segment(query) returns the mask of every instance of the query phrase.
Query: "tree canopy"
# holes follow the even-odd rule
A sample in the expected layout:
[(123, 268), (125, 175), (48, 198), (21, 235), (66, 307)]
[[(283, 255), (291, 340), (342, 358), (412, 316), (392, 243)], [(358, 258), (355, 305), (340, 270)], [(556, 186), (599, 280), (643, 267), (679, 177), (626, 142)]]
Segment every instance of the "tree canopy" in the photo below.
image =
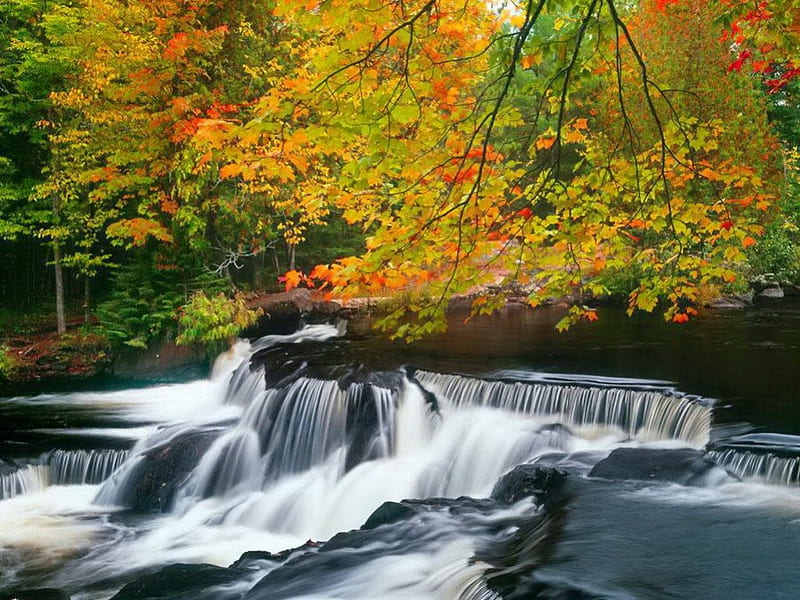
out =
[[(1, 159), (3, 193), (0, 226), (7, 236), (29, 231), (65, 250), (60, 262), (89, 276), (147, 258), (154, 271), (179, 274), (185, 303), (203, 272), (229, 277), (245, 260), (285, 246), (285, 262), (275, 266), (286, 286), (316, 286), (336, 295), (402, 295), (403, 301), (381, 324), (395, 335), (409, 340), (441, 328), (450, 297), (471, 294), (474, 313), (489, 312), (504, 303), (504, 290), (524, 288), (533, 306), (553, 297), (570, 297), (574, 304), (561, 326), (598, 316), (589, 301), (618, 291), (627, 294), (630, 310), (652, 311), (662, 302), (667, 320), (687, 321), (708, 293), (740, 282), (747, 257), (787, 206), (787, 152), (796, 142), (799, 3), (792, 0), (763, 2), (659, 0), (532, 0), (498, 3), (470, 0), (352, 1), (88, 0), (47, 6), (16, 0), (3, 21), (3, 81), (44, 101), (46, 112), (26, 113), (33, 104), (7, 100), (0, 115), (5, 137), (18, 135), (42, 150), (42, 161), (24, 184), (18, 156)], [(300, 267), (295, 253), (315, 231), (339, 221), (352, 240), (352, 256), (327, 255), (323, 264)]]

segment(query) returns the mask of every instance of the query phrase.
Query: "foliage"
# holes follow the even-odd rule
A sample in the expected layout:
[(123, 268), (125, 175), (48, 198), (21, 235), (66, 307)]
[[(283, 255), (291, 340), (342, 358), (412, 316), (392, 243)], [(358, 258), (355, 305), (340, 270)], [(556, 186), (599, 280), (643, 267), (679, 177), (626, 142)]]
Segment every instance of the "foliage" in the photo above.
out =
[(13, 375), (17, 365), (17, 360), (7, 346), (3, 344), (0, 344), (0, 379), (9, 378)]
[[(676, 105), (669, 76), (686, 72), (679, 61), (669, 73), (669, 53), (661, 51), (663, 64), (648, 72), (642, 48), (657, 52), (634, 27), (635, 17), (621, 15), (612, 1), (563, 6), (529, 1), (511, 15), (492, 15), (483, 3), (391, 3), (370, 13), (380, 33), (354, 37), (351, 45), (319, 57), (320, 82), (315, 107), (330, 111), (327, 120), (342, 123), (335, 137), (361, 153), (341, 174), (337, 202), (347, 219), (370, 230), (365, 254), (315, 269), (311, 274), (344, 295), (410, 289), (418, 293), (408, 307), (418, 318), (409, 324), (404, 310), (390, 315), (383, 325), (401, 337), (412, 338), (442, 327), (448, 297), (493, 283), (514, 281), (536, 285), (528, 301), (534, 306), (549, 297), (603, 296), (605, 275), (629, 268), (642, 274), (629, 299), (630, 310), (653, 310), (661, 297), (669, 301), (665, 317), (681, 322), (703, 286), (736, 280), (735, 266), (763, 232), (763, 215), (774, 199), (763, 184), (765, 171), (741, 155), (727, 153), (739, 126), (726, 116), (737, 109), (751, 117), (764, 107), (717, 101), (728, 112), (707, 117), (705, 105)], [(292, 14), (292, 18), (319, 31), (338, 26), (353, 12), (368, 12), (364, 4), (325, 8), (318, 12)], [(586, 101), (597, 89), (612, 91), (607, 103), (615, 107), (602, 113)], [(473, 309), (486, 312), (502, 303), (502, 298), (478, 297)], [(696, 96), (707, 79), (680, 82), (686, 96)], [(516, 97), (539, 98), (532, 114), (522, 115)], [(582, 317), (593, 321), (597, 313), (577, 306), (562, 327)], [(653, 35), (672, 35), (685, 12), (659, 28)], [(524, 130), (511, 145), (497, 133)], [(488, 51), (500, 39), (507, 49), (490, 57)], [(536, 78), (522, 74), (543, 64), (548, 68)], [(714, 77), (724, 77), (724, 49), (713, 48), (723, 59)], [(702, 42), (706, 51), (714, 42), (707, 27)], [(370, 122), (368, 131), (352, 129), (345, 124)], [(684, 41), (695, 34), (682, 26)], [(609, 117), (621, 124), (609, 127)]]
[(753, 278), (765, 277), (781, 283), (800, 283), (800, 250), (796, 242), (796, 228), (787, 228), (776, 224), (768, 227), (757, 248), (752, 251), (749, 256), (749, 263)]
[(262, 309), (254, 310), (248, 309), (245, 298), (240, 295), (230, 298), (221, 292), (209, 297), (205, 292), (201, 291), (192, 295), (188, 303), (181, 307), (179, 311), (178, 325), (180, 333), (176, 341), (180, 344), (195, 344), (199, 343), (212, 348), (232, 339), (244, 329), (254, 324), (263, 313)]
[(28, 203), (28, 197), (33, 186), (41, 180), (42, 170), (48, 159), (48, 143), (45, 133), (37, 125), (47, 117), (50, 107), (49, 94), (63, 85), (65, 77), (74, 67), (74, 59), (69, 49), (55, 41), (60, 32), (74, 25), (67, 2), (40, 3), (27, 0), (6, 0), (0, 7), (0, 107), (0, 239), (13, 239), (20, 235), (29, 234), (40, 224), (48, 222), (50, 216), (46, 205)]
[(155, 340), (171, 338), (176, 334), (178, 311), (195, 291), (202, 290), (214, 292), (224, 287), (224, 282), (206, 271), (189, 257), (182, 257), (183, 264), (158, 263), (158, 257), (141, 251), (135, 261), (120, 268), (115, 275), (112, 291), (107, 300), (99, 305), (96, 312), (102, 333), (114, 344), (121, 344), (143, 348)]
[[(761, 246), (768, 250), (783, 212), (792, 210), (791, 185), (782, 190), (780, 147), (767, 122), (768, 111), (789, 146), (796, 133), (798, 0), (772, 0), (757, 4), (720, 1), (525, 0), (500, 6), (480, 0), (329, 1), (199, 0), (87, 0), (52, 4), (45, 11), (24, 0), (12, 0), (13, 25), (0, 29), (0, 47), (13, 57), (0, 75), (21, 90), (23, 81), (40, 81), (50, 93), (47, 115), (25, 134), (49, 150), (47, 179), (37, 186), (33, 202), (22, 209), (23, 174), (17, 156), (0, 161), (0, 220), (11, 235), (37, 221), (36, 234), (64, 249), (66, 265), (88, 275), (121, 265), (101, 318), (112, 339), (139, 346), (174, 330), (177, 307), (184, 306), (185, 340), (219, 340), (245, 315), (216, 293), (238, 281), (231, 270), (274, 249), (286, 247), (286, 286), (315, 284), (337, 295), (398, 295), (405, 300), (381, 325), (407, 340), (443, 328), (446, 304), (454, 294), (476, 294), (474, 313), (490, 312), (504, 301), (486, 290), (525, 284), (533, 307), (554, 296), (579, 301), (561, 326), (598, 316), (584, 301), (605, 295), (626, 282), (630, 311), (665, 307), (665, 318), (685, 323), (705, 290), (738, 281), (748, 254), (756, 265)], [(4, 123), (31, 123), (18, 112), (4, 121), (0, 105), (0, 135)], [(34, 219), (28, 208), (53, 206)]]

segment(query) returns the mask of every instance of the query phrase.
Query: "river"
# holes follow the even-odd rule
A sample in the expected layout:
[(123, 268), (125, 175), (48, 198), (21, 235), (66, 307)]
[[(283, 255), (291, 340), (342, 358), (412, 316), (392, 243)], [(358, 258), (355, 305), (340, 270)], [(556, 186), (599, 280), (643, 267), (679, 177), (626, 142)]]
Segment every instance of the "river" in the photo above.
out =
[(348, 336), (332, 325), (313, 325), (294, 334), (242, 342), (219, 358), (207, 380), (0, 399), (0, 598), (36, 588), (55, 588), (75, 600), (190, 600), (369, 599), (373, 600), (628, 599), (796, 600), (800, 593), (800, 331), (800, 304), (787, 300), (743, 310), (710, 311), (681, 327), (647, 316), (629, 318), (616, 309), (601, 309), (598, 323), (582, 323), (563, 335), (553, 331), (559, 309), (513, 310), (467, 322), (454, 316), (449, 332), (408, 347), (372, 336)]

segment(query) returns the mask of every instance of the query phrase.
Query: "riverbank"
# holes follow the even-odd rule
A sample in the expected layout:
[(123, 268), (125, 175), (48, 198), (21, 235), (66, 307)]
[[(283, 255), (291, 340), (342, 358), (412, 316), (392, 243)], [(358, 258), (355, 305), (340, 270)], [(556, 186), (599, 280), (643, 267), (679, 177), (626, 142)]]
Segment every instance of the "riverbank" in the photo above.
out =
[[(3, 376), (0, 368), (0, 395), (31, 394), (90, 386), (104, 387), (111, 382), (145, 383), (179, 381), (205, 376), (215, 353), (203, 348), (177, 345), (174, 341), (166, 340), (146, 349), (122, 347), (113, 348), (97, 331), (84, 327), (81, 320), (75, 319), (69, 323), (68, 332), (60, 337), (46, 322), (36, 328), (26, 327), (23, 331), (0, 340), (8, 369)], [(374, 317), (393, 303), (391, 298), (356, 298), (344, 300), (331, 300), (312, 290), (295, 289), (288, 292), (256, 294), (248, 300), (248, 307), (263, 312), (257, 322), (242, 332), (242, 337), (255, 338), (270, 334), (285, 334), (293, 332), (303, 323), (331, 322), (340, 319), (347, 320), (350, 337), (359, 337), (368, 334)], [(705, 308), (711, 310), (744, 309), (756, 302), (780, 303), (784, 297), (783, 289), (778, 294), (772, 285), (745, 295), (718, 297), (709, 302)], [(505, 311), (537, 311), (527, 305), (525, 289), (507, 295)], [(472, 296), (452, 298), (448, 311), (455, 315), (469, 314)], [(552, 300), (550, 305), (567, 309), (570, 299)], [(623, 306), (618, 302), (605, 302), (604, 306)], [(790, 289), (785, 297), (795, 296)]]

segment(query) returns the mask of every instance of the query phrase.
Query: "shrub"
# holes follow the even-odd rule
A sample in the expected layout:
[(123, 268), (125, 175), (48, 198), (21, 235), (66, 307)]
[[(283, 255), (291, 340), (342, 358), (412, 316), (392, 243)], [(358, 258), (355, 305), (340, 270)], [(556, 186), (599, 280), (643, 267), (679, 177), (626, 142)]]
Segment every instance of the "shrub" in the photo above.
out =
[(178, 344), (202, 344), (210, 348), (215, 349), (231, 338), (235, 337), (242, 329), (254, 324), (263, 311), (247, 309), (245, 298), (239, 294), (232, 299), (221, 292), (210, 297), (201, 291), (192, 295), (188, 303), (180, 308), (178, 322), (180, 334), (177, 339)]
[(6, 378), (6, 379), (10, 378), (17, 366), (17, 360), (8, 347), (0, 343), (0, 379)]

